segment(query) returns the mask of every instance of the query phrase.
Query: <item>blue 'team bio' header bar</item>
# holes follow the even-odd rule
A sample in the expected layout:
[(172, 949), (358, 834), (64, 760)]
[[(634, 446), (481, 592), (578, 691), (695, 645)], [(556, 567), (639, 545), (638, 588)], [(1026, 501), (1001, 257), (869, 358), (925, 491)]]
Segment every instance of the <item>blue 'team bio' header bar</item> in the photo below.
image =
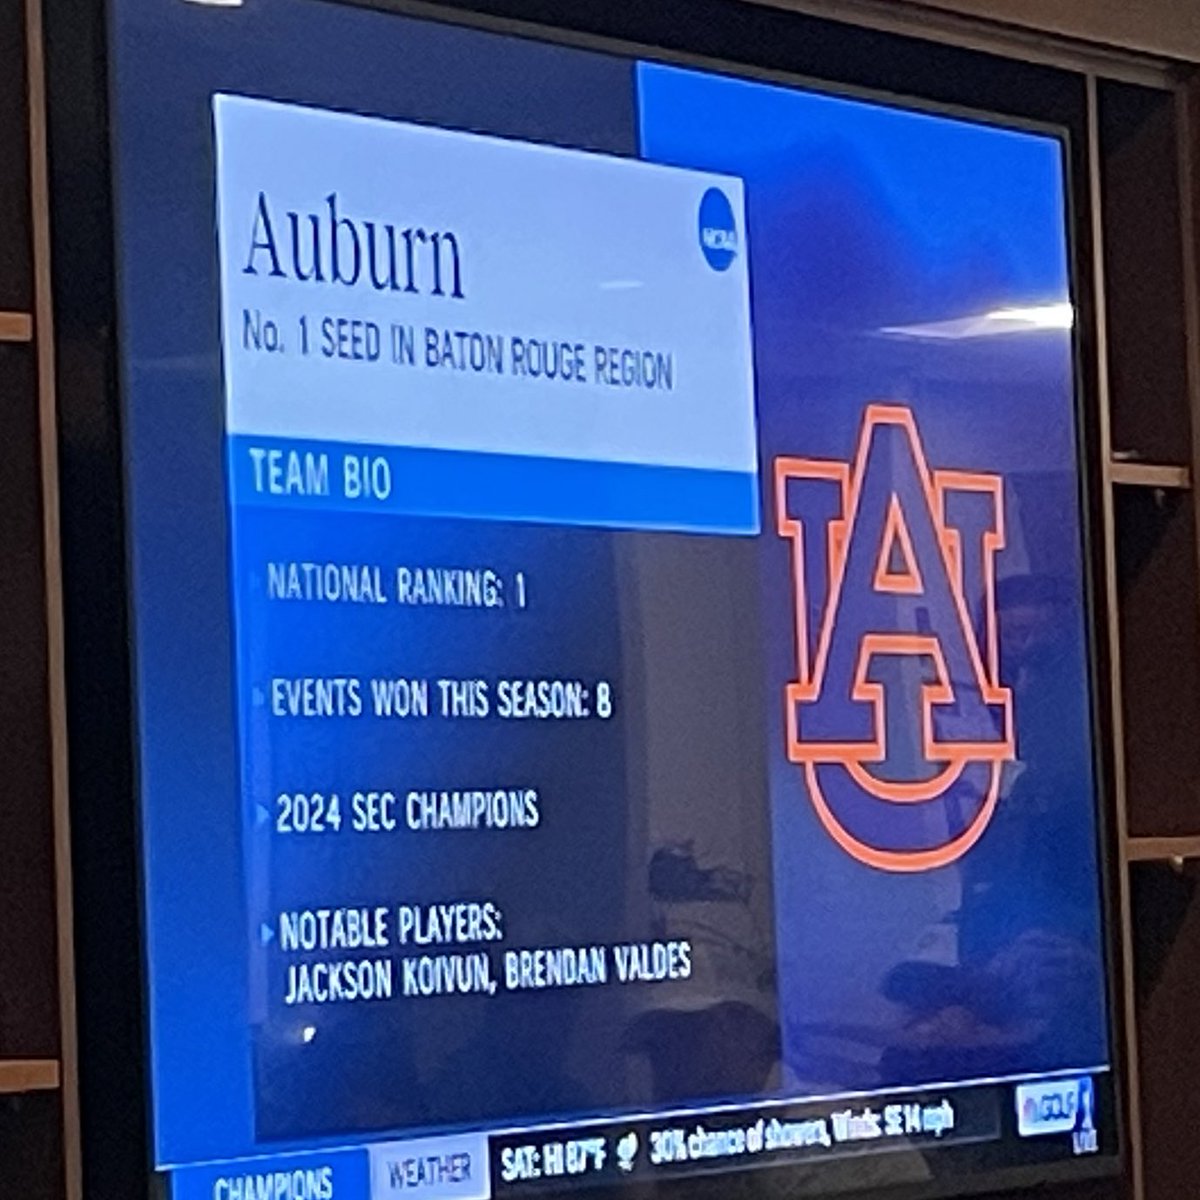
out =
[(236, 435), (229, 440), (231, 502), (301, 509), (351, 511), (616, 528), (742, 535), (757, 535), (761, 526), (755, 473), (653, 465)]

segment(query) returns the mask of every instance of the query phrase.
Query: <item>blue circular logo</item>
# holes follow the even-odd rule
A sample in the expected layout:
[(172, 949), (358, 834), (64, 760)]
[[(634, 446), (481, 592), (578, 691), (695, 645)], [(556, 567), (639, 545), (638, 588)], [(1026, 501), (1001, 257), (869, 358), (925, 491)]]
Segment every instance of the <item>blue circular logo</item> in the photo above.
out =
[(699, 207), (699, 233), (700, 247), (710, 267), (718, 271), (725, 271), (734, 260), (738, 251), (738, 234), (732, 206), (727, 196), (718, 188), (712, 187), (705, 192)]

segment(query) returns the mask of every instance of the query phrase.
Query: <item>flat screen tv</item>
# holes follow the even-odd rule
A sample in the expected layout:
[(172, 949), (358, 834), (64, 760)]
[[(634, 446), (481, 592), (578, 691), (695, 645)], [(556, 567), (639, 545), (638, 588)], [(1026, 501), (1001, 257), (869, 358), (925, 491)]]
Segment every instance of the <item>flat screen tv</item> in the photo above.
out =
[(939, 1195), (1116, 1169), (1120, 1140), (1108, 956), (1066, 141), (1063, 130), (838, 89), (754, 68), (437, 10), (269, 0), (222, 7), (171, 0), (112, 0), (110, 33), (120, 368), (126, 470), (152, 1162), (175, 1200), (515, 1200), (605, 1189), (616, 1195), (828, 1194), (880, 1190)]

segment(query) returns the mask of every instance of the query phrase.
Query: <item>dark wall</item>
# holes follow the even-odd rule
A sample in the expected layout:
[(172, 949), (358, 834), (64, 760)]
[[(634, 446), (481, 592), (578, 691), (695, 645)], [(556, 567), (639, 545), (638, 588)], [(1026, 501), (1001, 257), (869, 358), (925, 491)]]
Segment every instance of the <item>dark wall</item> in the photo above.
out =
[(37, 361), (29, 320), (34, 304), (25, 6), (16, 0), (0, 4), (0, 1195), (35, 1200), (63, 1200), (61, 1097), (52, 1090), (28, 1091), (6, 1060), (56, 1060), (60, 1051), (57, 984), (55, 876)]
[[(52, 811), (36, 359), (32, 343), (0, 340), (0, 623), (0, 912), (0, 1058), (54, 1058), (58, 1052)], [(23, 5), (6, 2), (0, 10), (0, 310), (27, 314), (32, 305), (32, 284)]]

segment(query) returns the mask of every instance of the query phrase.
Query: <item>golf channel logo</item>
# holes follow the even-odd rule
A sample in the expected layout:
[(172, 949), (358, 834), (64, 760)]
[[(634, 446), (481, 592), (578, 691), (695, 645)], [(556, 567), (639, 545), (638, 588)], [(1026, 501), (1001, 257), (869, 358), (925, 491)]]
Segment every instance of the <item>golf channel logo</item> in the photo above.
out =
[(699, 233), (700, 247), (709, 266), (716, 271), (726, 271), (736, 257), (739, 247), (739, 238), (732, 204), (723, 191), (716, 187), (709, 187), (703, 195), (699, 209)]
[(1091, 1077), (1065, 1079), (1018, 1085), (1015, 1097), (1019, 1136), (1026, 1137), (1071, 1133), (1075, 1154), (1094, 1153), (1098, 1148), (1095, 1089)]

